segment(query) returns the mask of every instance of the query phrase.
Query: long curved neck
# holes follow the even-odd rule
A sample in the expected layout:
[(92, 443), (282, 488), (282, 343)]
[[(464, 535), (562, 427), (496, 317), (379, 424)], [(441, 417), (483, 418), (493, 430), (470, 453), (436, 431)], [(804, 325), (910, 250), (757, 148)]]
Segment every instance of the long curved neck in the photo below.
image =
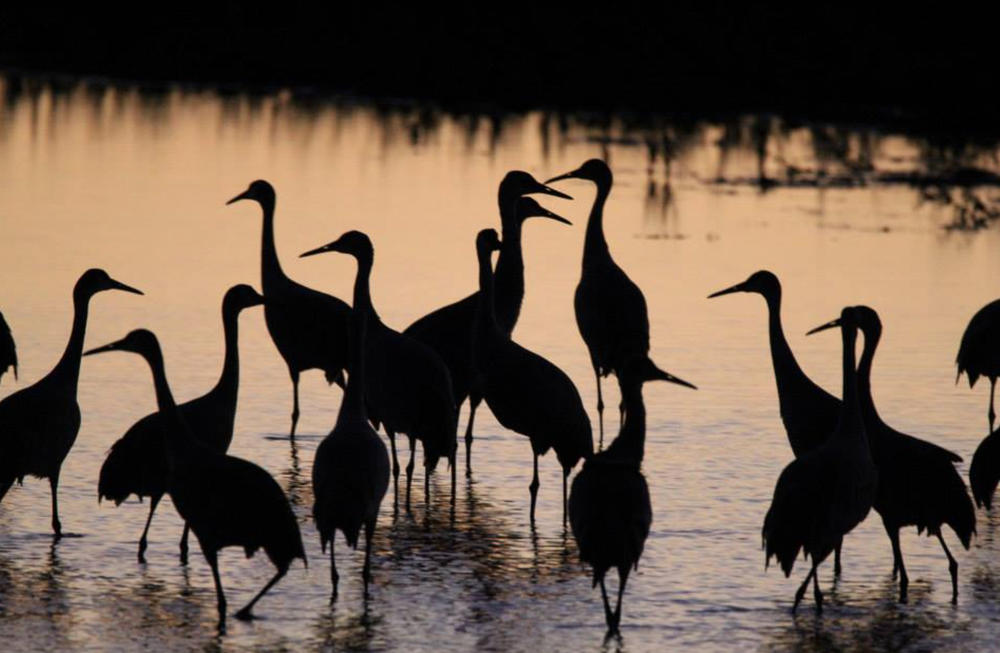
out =
[(777, 291), (764, 295), (768, 310), (768, 324), (770, 347), (771, 354), (779, 396), (779, 400), (786, 390), (790, 390), (794, 386), (807, 380), (805, 374), (797, 363), (784, 334), (781, 319), (781, 292)]
[(502, 243), (494, 274), (495, 294), (495, 311), (498, 325), (506, 334), (511, 335), (518, 318), (524, 294), (524, 267), (521, 243), (521, 222), (516, 213), (516, 197), (513, 202), (501, 203), (502, 233)]
[(629, 463), (639, 467), (643, 461), (646, 430), (646, 412), (642, 395), (642, 383), (629, 382), (622, 387), (622, 398), (625, 408), (625, 421), (618, 436), (608, 448), (605, 455), (618, 461)]
[(871, 387), (871, 374), (874, 355), (880, 339), (880, 329), (872, 332), (865, 332), (864, 347), (857, 371), (857, 379), (860, 410), (866, 422), (879, 423), (881, 419), (874, 404)]
[(610, 257), (607, 243), (603, 231), (603, 214), (604, 206), (610, 192), (611, 184), (604, 181), (597, 181), (597, 193), (589, 217), (586, 232), (584, 248), (583, 265), (585, 266), (593, 264)]
[(263, 211), (262, 230), (261, 264), (262, 284), (265, 293), (276, 284), (280, 284), (286, 278), (280, 265), (276, 249), (273, 229), (275, 205), (274, 199), (266, 199), (259, 200)]
[(70, 382), (75, 392), (78, 379), (89, 309), (89, 303), (91, 295), (80, 292), (74, 292), (73, 298), (74, 308), (74, 317), (70, 336), (63, 354), (52, 373), (61, 376)]
[(491, 337), (495, 336), (498, 330), (496, 319), (494, 288), (494, 279), (489, 252), (478, 252), (479, 276), (479, 300), (477, 308), (476, 327), (480, 342), (486, 342)]
[(365, 371), (365, 342), (370, 313), (372, 309), (370, 294), (370, 275), (373, 262), (370, 257), (358, 256), (358, 269), (354, 287), (350, 329), (349, 377), (340, 414), (337, 421), (346, 416), (355, 416), (364, 419), (367, 415), (364, 397)]
[(238, 319), (240, 310), (231, 310), (227, 311), (224, 306), (222, 313), (223, 328), (224, 332), (225, 352), (224, 361), (221, 375), (219, 380), (212, 392), (224, 394), (232, 398), (231, 404), (235, 410), (235, 396), (238, 391), (239, 377)]
[(842, 364), (843, 374), (842, 395), (843, 399), (838, 427), (835, 431), (840, 437), (852, 440), (859, 438), (862, 442), (866, 441), (859, 405), (857, 375), (855, 364), (855, 347), (857, 332), (855, 328), (842, 328), (843, 354)]

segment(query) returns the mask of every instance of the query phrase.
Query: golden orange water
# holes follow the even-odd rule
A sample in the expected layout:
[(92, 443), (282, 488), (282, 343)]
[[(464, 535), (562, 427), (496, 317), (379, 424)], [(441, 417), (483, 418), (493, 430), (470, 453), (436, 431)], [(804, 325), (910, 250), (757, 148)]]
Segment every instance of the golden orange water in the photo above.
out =
[[(945, 232), (950, 210), (923, 202), (906, 186), (758, 188), (714, 179), (751, 179), (759, 172), (752, 148), (722, 147), (723, 127), (699, 123), (667, 167), (619, 125), (597, 130), (574, 122), (563, 132), (538, 112), (506, 119), (498, 135), (466, 118), (439, 115), (431, 130), (406, 111), (382, 112), (358, 103), (300, 105), (288, 93), (252, 98), (178, 89), (150, 97), (129, 89), (75, 87), (58, 93), (43, 85), (8, 97), (0, 109), (0, 306), (17, 339), (21, 378), (3, 377), (2, 397), (41, 378), (59, 358), (70, 328), (70, 288), (83, 270), (97, 266), (147, 294), (104, 293), (93, 299), (86, 343), (100, 346), (141, 325), (159, 334), (174, 394), (187, 400), (212, 386), (222, 364), (221, 296), (235, 282), (259, 283), (260, 212), (250, 203), (223, 205), (256, 177), (271, 180), (278, 192), (276, 239), (285, 272), (302, 283), (349, 299), (354, 261), (334, 254), (302, 260), (297, 255), (355, 228), (369, 233), (376, 249), (372, 299), (384, 322), (398, 328), (476, 288), (474, 236), (481, 227), (499, 227), (495, 187), (508, 169), (521, 168), (544, 180), (596, 156), (607, 156), (616, 178), (604, 219), (612, 255), (646, 294), (650, 315), (653, 358), (665, 369), (698, 385), (698, 392), (658, 383), (647, 386), (648, 438), (644, 470), (653, 493), (654, 527), (625, 599), (622, 643), (630, 650), (883, 646), (898, 641), (940, 650), (990, 645), (997, 609), (995, 521), (980, 511), (979, 536), (968, 553), (948, 534), (961, 566), (959, 605), (952, 609), (947, 564), (936, 542), (906, 531), (902, 541), (911, 580), (911, 604), (896, 606), (889, 543), (874, 512), (844, 543), (845, 576), (828, 593), (828, 613), (814, 621), (808, 604), (797, 620), (786, 614), (797, 582), (763, 569), (759, 530), (778, 472), (792, 458), (777, 411), (762, 299), (742, 294), (709, 300), (705, 296), (766, 267), (783, 279), (785, 332), (805, 371), (825, 388), (840, 393), (839, 338), (830, 333), (804, 338), (805, 330), (836, 317), (844, 304), (868, 303), (879, 311), (886, 329), (873, 373), (876, 403), (889, 424), (952, 449), (968, 460), (986, 430), (986, 388), (954, 384), (954, 358), (965, 323), (980, 306), (1000, 295), (1000, 234)], [(240, 318), (242, 379), (233, 454), (253, 460), (273, 473), (293, 500), (310, 556), (309, 569), (295, 568), (256, 608), (263, 619), (217, 634), (211, 575), (198, 554), (186, 570), (177, 565), (178, 518), (166, 500), (153, 523), (146, 567), (134, 562), (147, 505), (97, 505), (96, 476), (108, 447), (155, 404), (148, 370), (138, 357), (115, 353), (84, 360), (78, 393), (84, 424), (63, 469), (60, 499), (64, 529), (78, 535), (50, 548), (48, 483), (30, 478), (0, 503), (0, 633), (13, 648), (307, 648), (569, 650), (601, 648), (604, 630), (600, 599), (560, 522), (560, 476), (553, 456), (543, 457), (537, 533), (527, 520), (531, 458), (527, 439), (500, 428), (484, 408), (478, 419), (471, 485), (460, 479), (455, 519), (448, 518), (446, 472), (437, 472), (429, 512), (417, 481), (412, 515), (384, 503), (376, 541), (375, 584), (366, 611), (360, 593), (360, 557), (337, 543), (343, 588), (336, 609), (328, 608), (328, 566), (311, 523), (310, 469), (316, 445), (332, 426), (341, 395), (314, 371), (303, 376), (301, 437), (294, 451), (287, 440), (292, 385), (256, 309)], [(534, 219), (524, 229), (526, 293), (514, 339), (562, 367), (577, 384), (596, 427), (594, 380), (571, 308), (593, 185), (573, 180), (559, 185), (576, 200), (540, 199), (575, 226)], [(248, 562), (232, 549), (222, 556), (222, 577), (232, 607), (247, 601), (272, 572), (262, 555)], [(809, 129), (788, 129), (768, 143), (768, 160), (822, 167)], [(880, 168), (919, 166), (920, 142), (861, 133)], [(614, 380), (606, 382), (608, 405), (618, 405)], [(614, 408), (605, 415), (610, 438), (618, 427)]]

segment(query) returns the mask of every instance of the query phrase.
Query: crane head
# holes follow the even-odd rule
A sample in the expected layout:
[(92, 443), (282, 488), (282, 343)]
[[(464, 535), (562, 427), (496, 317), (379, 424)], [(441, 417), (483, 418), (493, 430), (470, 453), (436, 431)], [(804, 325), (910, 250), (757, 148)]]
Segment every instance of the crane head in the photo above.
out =
[(498, 194), (502, 205), (508, 200), (528, 194), (544, 194), (566, 199), (572, 199), (572, 197), (537, 181), (531, 174), (520, 170), (513, 170), (506, 174), (500, 185)]
[(142, 291), (111, 278), (106, 271), (96, 268), (92, 268), (83, 273), (74, 288), (74, 296), (80, 295), (83, 297), (89, 297), (99, 292), (110, 290), (119, 290), (140, 295), (144, 294)]
[(696, 386), (661, 369), (647, 356), (633, 356), (623, 366), (621, 372), (624, 383), (636, 383), (641, 384), (650, 381), (665, 381), (697, 390)]
[(103, 346), (91, 349), (83, 353), (83, 356), (87, 356), (108, 351), (126, 351), (136, 353), (142, 355), (148, 359), (155, 352), (159, 352), (159, 345), (156, 336), (150, 331), (146, 329), (137, 329), (130, 332), (123, 338), (119, 340)]
[(364, 258), (370, 261), (373, 257), (373, 246), (370, 239), (365, 233), (355, 230), (344, 232), (338, 239), (318, 248), (302, 253), (299, 258), (306, 257), (327, 252), (338, 252), (352, 255), (360, 260)]
[(739, 292), (755, 292), (767, 298), (780, 296), (781, 290), (781, 286), (777, 276), (767, 270), (761, 270), (754, 273), (743, 282), (713, 293), (707, 297), (712, 298), (728, 294)]
[(587, 161), (578, 168), (567, 173), (548, 179), (545, 183), (547, 184), (566, 179), (574, 178), (591, 181), (599, 186), (610, 187), (613, 180), (611, 171), (607, 163), (600, 159), (593, 158)]
[(487, 255), (500, 249), (501, 241), (495, 229), (482, 229), (477, 235), (476, 244), (477, 252)]
[(537, 201), (530, 197), (524, 196), (518, 198), (517, 207), (517, 217), (522, 223), (529, 218), (534, 217), (544, 217), (569, 225), (573, 225), (570, 221), (548, 210), (540, 205)]
[(254, 288), (246, 284), (238, 284), (231, 287), (226, 293), (223, 300), (223, 311), (226, 313), (237, 313), (243, 309), (264, 304), (265, 298), (254, 289)]
[(825, 323), (815, 328), (808, 331), (806, 335), (811, 335), (826, 330), (839, 327), (845, 330), (856, 330), (859, 326), (859, 321), (857, 312), (855, 307), (843, 307), (840, 317)]
[(268, 182), (264, 180), (254, 180), (244, 192), (234, 197), (226, 202), (227, 205), (234, 203), (241, 200), (254, 200), (263, 205), (269, 204), (273, 206), (275, 199), (275, 191), (272, 185)]

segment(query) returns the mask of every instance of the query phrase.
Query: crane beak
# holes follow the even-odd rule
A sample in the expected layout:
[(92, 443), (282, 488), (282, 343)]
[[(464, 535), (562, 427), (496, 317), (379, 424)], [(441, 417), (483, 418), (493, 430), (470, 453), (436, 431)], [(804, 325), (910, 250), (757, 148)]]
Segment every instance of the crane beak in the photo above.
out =
[(140, 295), (144, 295), (143, 292), (133, 287), (129, 286), (114, 279), (110, 279), (110, 289), (120, 290), (131, 293)]
[(530, 217), (543, 217), (551, 219), (564, 224), (572, 226), (572, 222), (548, 210), (543, 207), (539, 207), (541, 208), (540, 212)]
[(573, 198), (569, 195), (552, 188), (545, 184), (544, 184), (535, 181), (536, 185), (525, 190), (524, 194), (533, 194), (537, 193), (549, 195), (564, 199), (572, 200)]
[(746, 290), (746, 282), (743, 282), (727, 288), (710, 294), (707, 298), (712, 298), (724, 295), (738, 292), (742, 292)]
[(336, 248), (340, 240), (338, 240), (300, 254), (300, 258), (304, 258), (322, 253), (333, 251), (340, 251)]
[(121, 348), (122, 340), (119, 340), (99, 347), (93, 348), (83, 353), (82, 356), (88, 356), (90, 355), (104, 352), (117, 350)]
[(838, 318), (817, 327), (809, 331), (808, 331), (806, 335), (811, 335), (822, 331), (841, 326), (841, 320), (842, 319)]
[(654, 376), (654, 380), (661, 380), (665, 381), (697, 390), (696, 386), (667, 372), (664, 371), (657, 368)]
[(551, 184), (551, 183), (567, 179), (578, 178), (578, 170), (573, 170), (573, 171), (560, 175), (554, 177), (549, 179), (544, 182), (546, 184)]
[(247, 199), (251, 198), (249, 196), (250, 190), (248, 189), (240, 194), (232, 198), (226, 202), (226, 205), (229, 205), (241, 200)]

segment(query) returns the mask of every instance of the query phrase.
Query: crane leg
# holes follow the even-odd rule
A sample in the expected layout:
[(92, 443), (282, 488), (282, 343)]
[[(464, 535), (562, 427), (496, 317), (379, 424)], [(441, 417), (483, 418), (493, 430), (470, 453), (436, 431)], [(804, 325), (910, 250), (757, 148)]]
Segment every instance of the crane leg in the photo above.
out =
[(530, 523), (535, 524), (535, 510), (538, 488), (540, 484), (538, 473), (538, 454), (533, 453), (534, 462), (533, 463), (533, 480), (529, 486), (529, 490), (531, 498), (530, 507)]
[(450, 504), (453, 510), (454, 509), (456, 498), (456, 477), (457, 473), (456, 466), (456, 456), (454, 452), (450, 457), (451, 475), (451, 487)]
[(334, 537), (331, 538), (330, 543), (331, 582), (332, 586), (332, 591), (330, 600), (330, 604), (333, 605), (336, 601), (338, 594), (338, 587), (339, 575), (337, 571), (335, 559), (335, 537), (336, 533), (334, 531)]
[(291, 420), (290, 439), (294, 439), (300, 412), (299, 409), (299, 394), (298, 390), (299, 380), (299, 372), (290, 372), (291, 378), (293, 385), (293, 410), (291, 416)]
[(398, 479), (400, 472), (400, 467), (397, 456), (395, 432), (389, 429), (385, 429), (390, 441), (392, 457), (392, 467), (394, 490), (394, 495), (396, 495), (396, 500), (398, 500)]
[(185, 523), (179, 547), (180, 551), (180, 561), (182, 565), (188, 565), (188, 547), (189, 525)]
[(473, 440), (473, 427), (475, 414), (479, 404), (481, 401), (481, 397), (470, 394), (469, 398), (470, 412), (465, 435), (466, 465), (466, 476), (471, 478), (471, 448)]
[(816, 564), (814, 559), (812, 572), (815, 606), (816, 604), (816, 613), (821, 615), (823, 604), (823, 596), (818, 585), (818, 574), (816, 568)]
[(993, 433), (996, 414), (994, 408), (994, 400), (996, 379), (995, 377), (990, 379), (991, 386), (990, 395), (990, 402), (988, 414), (989, 424), (989, 434)]
[(805, 578), (805, 579), (796, 592), (792, 610), (793, 615), (796, 612), (797, 608), (804, 596), (807, 587), (810, 581), (816, 572), (816, 568), (814, 564)]
[(410, 508), (411, 488), (413, 472), (415, 465), (414, 461), (415, 455), (416, 439), (409, 435), (410, 453), (410, 459), (406, 467), (407, 484), (406, 493), (406, 507), (408, 511)]
[(624, 422), (625, 412), (625, 404), (623, 400), (619, 403), (619, 415), (620, 419), (619, 424), (619, 432), (622, 427)]
[(224, 624), (226, 620), (226, 613), (227, 603), (222, 586), (218, 568), (217, 551), (207, 549), (203, 546), (203, 553), (212, 571), (217, 597), (217, 606), (220, 626)]
[(151, 497), (149, 513), (139, 542), (138, 551), (138, 562), (142, 564), (146, 564), (146, 560), (144, 554), (147, 548), (147, 536), (150, 525), (157, 506), (163, 495), (155, 495)]
[(610, 607), (603, 576), (600, 580), (600, 585), (604, 607), (606, 622), (609, 634), (613, 633), (613, 614)]
[(613, 625), (612, 629), (615, 633), (619, 632), (619, 626), (621, 618), (622, 598), (627, 582), (630, 568), (626, 566), (623, 571), (619, 567), (619, 582), (616, 607), (613, 616)]
[(58, 515), (58, 487), (59, 475), (58, 470), (50, 479), (52, 517), (51, 524), (54, 534), (55, 541), (62, 538), (61, 524)]
[(952, 555), (946, 544), (939, 529), (937, 536), (946, 555), (949, 561), (949, 570), (951, 577), (953, 594), (952, 592), (952, 603), (956, 605), (957, 601), (958, 564)]
[(567, 494), (568, 476), (571, 471), (567, 468), (563, 468), (563, 506), (562, 504), (563, 511), (563, 520), (562, 520), (564, 531), (565, 531), (567, 524), (567, 517), (568, 519), (567, 511), (568, 501)]
[(362, 573), (363, 577), (364, 595), (367, 598), (369, 594), (368, 588), (371, 581), (371, 555), (373, 543), (373, 536), (375, 524), (374, 520), (365, 523), (365, 555), (363, 569)]
[(894, 560), (894, 570), (898, 569), (899, 575), (899, 603), (907, 603), (908, 577), (903, 560), (899, 538), (899, 532), (898, 528), (893, 529), (886, 525), (885, 527), (891, 541)]
[(603, 450), (603, 417), (604, 405), (601, 388), (601, 381), (599, 368), (595, 363), (594, 368), (597, 390), (597, 407), (599, 422), (599, 442), (598, 451)]
[(286, 574), (288, 568), (286, 564), (285, 566), (279, 568), (275, 575), (250, 602), (235, 614), (236, 618), (244, 621), (253, 619), (252, 609), (258, 600)]
[(834, 576), (839, 577), (842, 571), (841, 560), (842, 537), (837, 543), (835, 547), (834, 558)]

